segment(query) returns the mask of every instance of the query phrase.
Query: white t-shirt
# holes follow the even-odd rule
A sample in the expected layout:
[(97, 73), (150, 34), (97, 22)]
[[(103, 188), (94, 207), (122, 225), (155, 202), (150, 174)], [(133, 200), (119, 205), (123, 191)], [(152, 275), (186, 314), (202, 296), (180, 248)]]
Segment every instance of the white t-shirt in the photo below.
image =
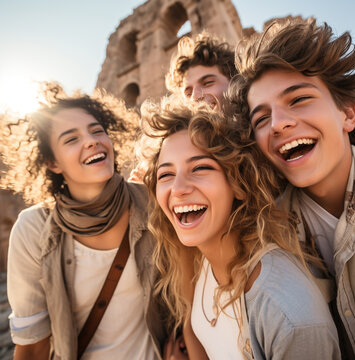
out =
[[(244, 360), (240, 349), (238, 346), (238, 339), (240, 335), (240, 330), (236, 318), (236, 314), (239, 315), (238, 309), (236, 304), (228, 306), (222, 312), (214, 306), (214, 299), (215, 289), (219, 286), (214, 277), (211, 267), (205, 258), (201, 272), (195, 288), (191, 319), (192, 327), (197, 337), (203, 346), (209, 358), (215, 360)], [(220, 300), (221, 305), (225, 304), (229, 296), (229, 293), (223, 293)], [(215, 326), (211, 326), (206, 317), (210, 320), (217, 318)], [(203, 314), (203, 309), (206, 315)]]
[[(144, 317), (143, 300), (143, 290), (139, 281), (137, 268), (132, 252), (129, 257), (119, 282), (103, 317), (92, 339), (82, 357), (83, 360), (97, 359), (104, 360), (134, 359), (151, 360), (155, 359), (154, 349)], [(75, 291), (73, 309), (78, 330), (80, 331), (100, 291), (117, 250), (117, 249), (101, 251), (89, 248), (74, 240), (75, 270), (74, 287)]]
[(302, 191), (300, 191), (300, 208), (320, 252), (326, 264), (328, 269), (332, 275), (335, 275), (334, 264), (334, 239), (335, 231), (338, 221), (338, 219), (327, 211)]

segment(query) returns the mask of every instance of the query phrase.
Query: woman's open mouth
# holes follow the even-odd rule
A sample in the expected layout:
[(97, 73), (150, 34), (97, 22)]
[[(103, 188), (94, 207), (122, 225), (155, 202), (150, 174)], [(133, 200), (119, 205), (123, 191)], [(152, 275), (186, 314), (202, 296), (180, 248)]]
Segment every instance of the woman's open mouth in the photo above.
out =
[(89, 165), (105, 160), (107, 156), (104, 152), (103, 152), (91, 156), (87, 158), (84, 162), (85, 165)]
[(207, 208), (207, 206), (205, 205), (199, 205), (195, 204), (193, 205), (175, 206), (173, 209), (174, 212), (179, 221), (182, 225), (190, 225), (197, 221), (203, 215)]

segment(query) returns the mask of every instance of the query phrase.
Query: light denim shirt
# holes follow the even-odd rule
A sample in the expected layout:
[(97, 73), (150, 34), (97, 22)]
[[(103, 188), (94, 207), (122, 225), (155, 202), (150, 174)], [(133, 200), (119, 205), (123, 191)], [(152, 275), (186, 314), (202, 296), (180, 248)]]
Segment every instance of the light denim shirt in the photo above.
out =
[(250, 290), (245, 295), (245, 299), (249, 323), (250, 338), (254, 359), (293, 360), (336, 360), (341, 358), (336, 327), (331, 316), (328, 306), (317, 286), (302, 266), (292, 255), (281, 249), (274, 249), (261, 258), (261, 271)]
[[(78, 335), (74, 321), (71, 302), (74, 292), (72, 286), (74, 278), (74, 250), (73, 239), (62, 232), (53, 222), (51, 217), (45, 209), (39, 206), (34, 206), (21, 212), (12, 230), (10, 237), (8, 267), (8, 297), (14, 315), (18, 318), (24, 318), (48, 312), (48, 316), (39, 316), (36, 323), (28, 327), (16, 328), (10, 324), (12, 334), (33, 344), (51, 335), (55, 359), (75, 360), (77, 356), (77, 339)], [(163, 345), (166, 339), (165, 329), (161, 321), (161, 307), (152, 295), (152, 289), (156, 272), (152, 262), (153, 237), (147, 229), (146, 219), (147, 215), (147, 198), (145, 189), (143, 185), (128, 183), (131, 200), (130, 211), (130, 232), (129, 237), (131, 249), (136, 261), (143, 290), (143, 297), (145, 318), (157, 357), (161, 358)]]
[[(335, 277), (337, 287), (336, 304), (338, 312), (347, 334), (354, 354), (355, 354), (355, 146), (352, 146), (352, 164), (348, 180), (344, 204), (344, 210), (336, 226), (334, 242), (334, 255)], [(296, 214), (298, 218), (298, 231), (300, 241), (305, 241), (306, 236), (301, 214), (301, 210), (298, 199), (299, 189), (289, 185), (280, 200), (280, 206)]]

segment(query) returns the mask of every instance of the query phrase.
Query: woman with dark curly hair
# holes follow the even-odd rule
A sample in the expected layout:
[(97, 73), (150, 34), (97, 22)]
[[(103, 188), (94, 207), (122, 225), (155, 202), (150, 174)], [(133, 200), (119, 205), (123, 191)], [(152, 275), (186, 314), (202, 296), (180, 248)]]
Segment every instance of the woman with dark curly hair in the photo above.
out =
[[(12, 310), (10, 322), (13, 341), (16, 345), (15, 359), (78, 359), (82, 354), (82, 359), (152, 359), (161, 358), (161, 351), (165, 338), (165, 330), (158, 316), (161, 312), (158, 300), (150, 293), (155, 277), (155, 272), (150, 260), (154, 240), (146, 225), (146, 192), (143, 185), (126, 183), (118, 169), (131, 152), (138, 118), (121, 104), (106, 95), (96, 99), (85, 95), (67, 98), (58, 85), (51, 84), (44, 92), (47, 103), (42, 105), (41, 109), (14, 123), (9, 123), (2, 130), (4, 160), (8, 167), (7, 173), (2, 180), (3, 186), (23, 194), (28, 203), (42, 203), (24, 210), (19, 216), (12, 230), (10, 238), (8, 264), (8, 295)], [(104, 288), (116, 278), (117, 287)], [(97, 321), (99, 311), (104, 312), (102, 319)], [(107, 291), (112, 291), (112, 297), (107, 295)], [(122, 274), (117, 285), (117, 277)]]
[(161, 104), (143, 107), (142, 114), (145, 133), (158, 142), (150, 142), (150, 151), (145, 151), (149, 167), (144, 180), (148, 187), (153, 208), (149, 218), (149, 227), (156, 239), (155, 261), (161, 274), (157, 289), (162, 295), (169, 308), (173, 324), (182, 325), (185, 340), (190, 359), (204, 359), (206, 355), (200, 345), (202, 344), (209, 359), (333, 359), (340, 359), (337, 332), (326, 302), (308, 270), (307, 261), (320, 265), (313, 256), (304, 252), (297, 238), (296, 227), (287, 212), (279, 211), (273, 198), (279, 192), (277, 178), (272, 168), (264, 159), (252, 139), (242, 141), (234, 122), (227, 119), (221, 113), (203, 105), (168, 99)]

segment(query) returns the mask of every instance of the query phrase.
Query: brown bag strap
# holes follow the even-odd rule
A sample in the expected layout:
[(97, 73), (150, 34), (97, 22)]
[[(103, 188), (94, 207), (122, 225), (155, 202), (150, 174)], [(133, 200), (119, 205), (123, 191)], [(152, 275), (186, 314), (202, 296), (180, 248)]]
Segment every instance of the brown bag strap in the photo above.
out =
[(121, 276), (130, 253), (129, 238), (129, 226), (128, 226), (121, 244), (116, 254), (101, 290), (81, 331), (78, 338), (78, 354), (77, 358), (80, 359), (93, 336), (106, 310)]

